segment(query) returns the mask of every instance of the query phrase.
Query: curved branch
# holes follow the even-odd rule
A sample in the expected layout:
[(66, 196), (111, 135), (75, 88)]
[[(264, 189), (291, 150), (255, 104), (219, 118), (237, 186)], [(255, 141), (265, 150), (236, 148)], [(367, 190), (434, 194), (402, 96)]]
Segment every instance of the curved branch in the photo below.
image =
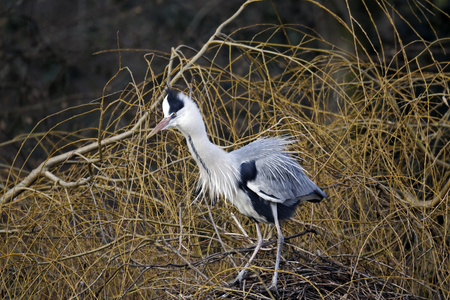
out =
[[(100, 133), (97, 141), (73, 151), (69, 152), (50, 158), (42, 163), (20, 182), (4, 194), (0, 199), (0, 205), (8, 203), (34, 183), (41, 174), (46, 172), (54, 166), (60, 164), (75, 155), (80, 155), (97, 150), (101, 153), (101, 148), (108, 145), (124, 139), (130, 138), (133, 134), (139, 130), (141, 126), (148, 117), (149, 112), (153, 111), (163, 98), (164, 94), (163, 92), (152, 105), (148, 111), (138, 120), (131, 130), (122, 133), (106, 139), (101, 139)], [(248, 4), (261, 1), (262, 0), (248, 0), (229, 18), (220, 25), (215, 32), (195, 56), (190, 59), (188, 63), (180, 69), (170, 82), (169, 86), (181, 77), (183, 73), (193, 65), (206, 51), (216, 36), (220, 35), (223, 28), (238, 16)], [(127, 69), (125, 66), (124, 68), (121, 69)]]

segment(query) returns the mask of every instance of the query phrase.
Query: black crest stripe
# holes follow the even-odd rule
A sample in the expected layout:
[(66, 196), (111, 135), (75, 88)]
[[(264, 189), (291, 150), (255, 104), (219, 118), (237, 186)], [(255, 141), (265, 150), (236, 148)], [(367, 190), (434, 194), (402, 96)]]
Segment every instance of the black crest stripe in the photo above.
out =
[(179, 98), (178, 93), (175, 92), (169, 89), (167, 89), (167, 98), (169, 105), (169, 114), (174, 113), (172, 112), (177, 112), (184, 107), (184, 102)]

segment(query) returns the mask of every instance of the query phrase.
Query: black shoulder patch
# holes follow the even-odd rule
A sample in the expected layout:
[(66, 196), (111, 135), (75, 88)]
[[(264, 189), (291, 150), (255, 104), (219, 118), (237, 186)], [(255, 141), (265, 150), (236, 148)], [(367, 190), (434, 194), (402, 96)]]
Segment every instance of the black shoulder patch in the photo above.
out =
[(255, 179), (257, 175), (257, 171), (256, 167), (255, 162), (254, 160), (251, 161), (242, 163), (240, 166), (240, 169), (241, 181), (244, 185), (248, 183), (247, 182)]
[(174, 113), (172, 112), (177, 112), (184, 107), (184, 102), (178, 97), (178, 93), (176, 93), (173, 91), (169, 89), (167, 89), (167, 98), (169, 105), (169, 114)]

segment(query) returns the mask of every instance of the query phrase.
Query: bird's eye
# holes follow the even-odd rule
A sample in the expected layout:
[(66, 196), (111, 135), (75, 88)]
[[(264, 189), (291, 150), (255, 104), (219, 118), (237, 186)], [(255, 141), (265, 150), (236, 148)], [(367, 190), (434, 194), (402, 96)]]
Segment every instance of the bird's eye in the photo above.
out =
[(171, 118), (175, 118), (177, 116), (176, 112), (172, 112), (174, 113), (171, 113), (170, 117), (171, 115)]

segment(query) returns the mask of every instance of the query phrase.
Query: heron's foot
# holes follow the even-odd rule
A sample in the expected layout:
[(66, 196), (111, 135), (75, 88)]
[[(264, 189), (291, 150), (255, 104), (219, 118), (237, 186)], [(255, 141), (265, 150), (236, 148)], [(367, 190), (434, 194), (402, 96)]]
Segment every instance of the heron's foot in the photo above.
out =
[(274, 284), (273, 282), (268, 288), (270, 292), (271, 292), (279, 296), (279, 295), (276, 283)]
[(232, 282), (228, 283), (228, 287), (230, 287), (230, 288), (238, 285), (241, 286), (242, 282), (242, 280), (238, 278), (235, 278)]
[(272, 281), (269, 287), (268, 286), (269, 291), (279, 296), (278, 290), (277, 287), (278, 272), (275, 272), (274, 277), (273, 275)]
[(228, 284), (228, 287), (232, 287), (238, 285), (241, 287), (242, 285), (242, 281), (246, 272), (246, 270), (244, 269), (240, 271), (238, 275), (233, 281)]

